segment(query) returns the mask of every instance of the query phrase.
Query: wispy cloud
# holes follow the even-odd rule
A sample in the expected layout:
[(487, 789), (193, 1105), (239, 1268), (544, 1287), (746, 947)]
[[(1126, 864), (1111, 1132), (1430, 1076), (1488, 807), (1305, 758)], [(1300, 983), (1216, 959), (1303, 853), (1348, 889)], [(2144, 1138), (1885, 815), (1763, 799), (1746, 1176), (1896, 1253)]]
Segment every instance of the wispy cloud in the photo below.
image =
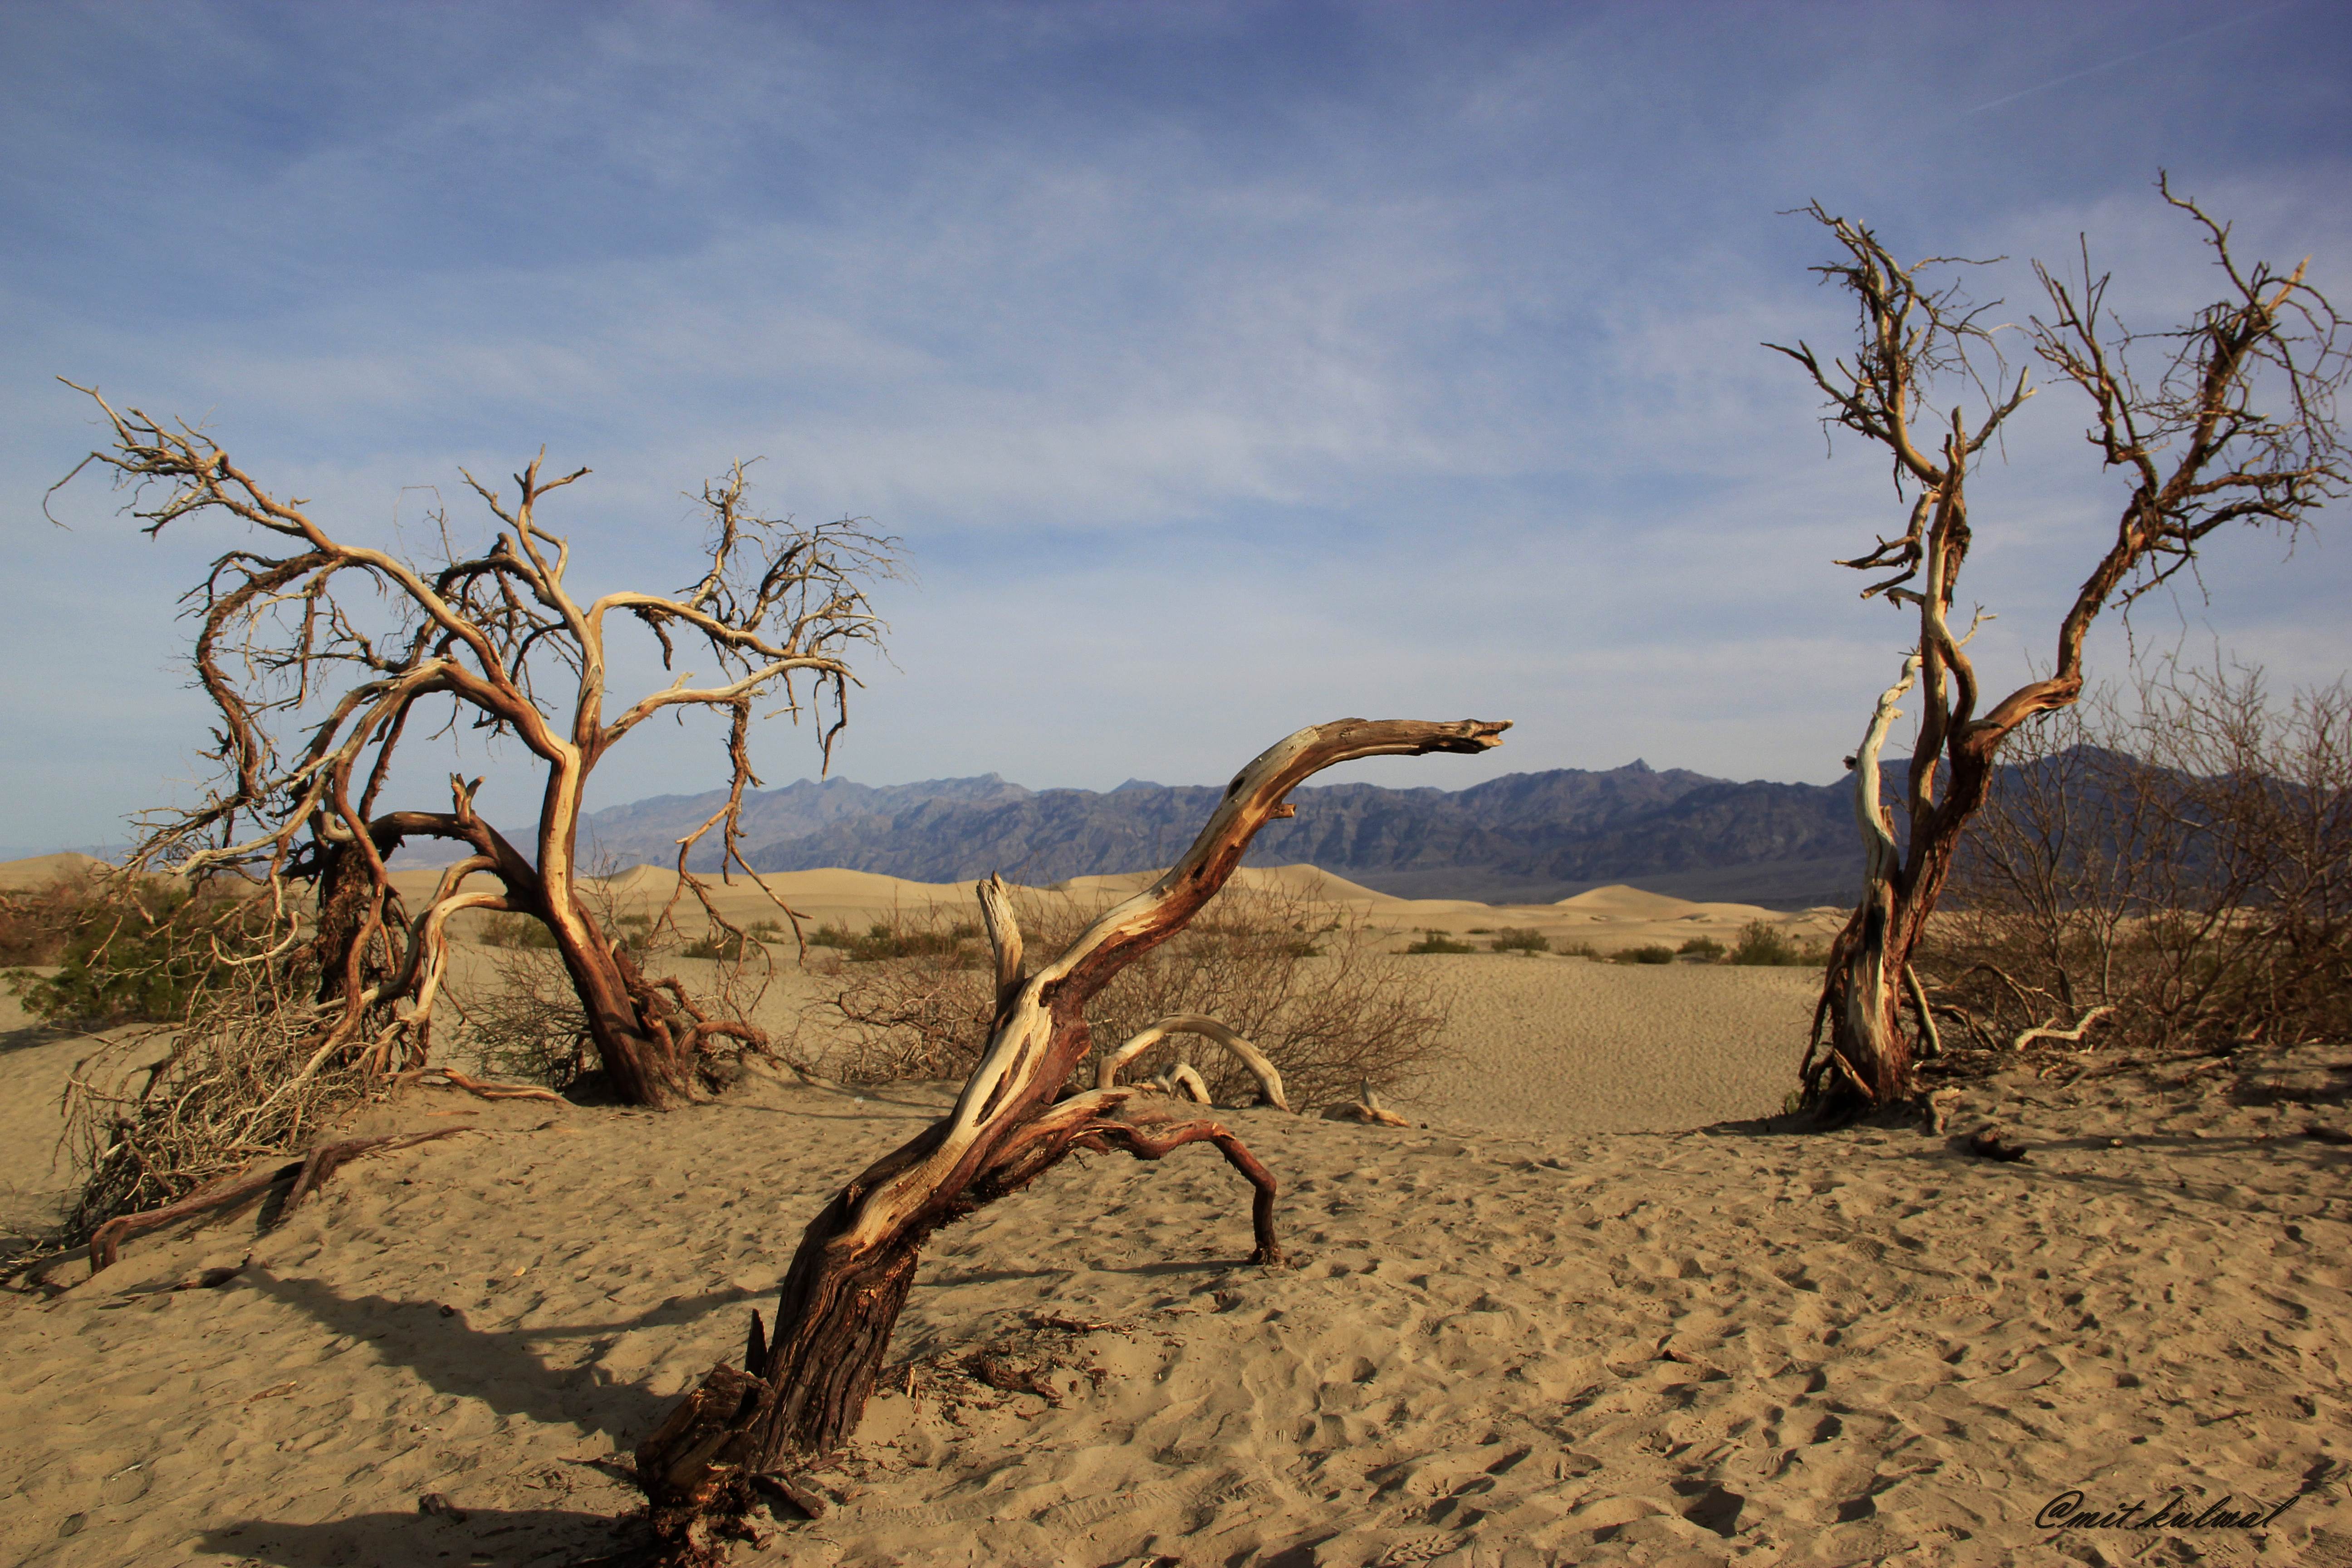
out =
[[(1925, 6), (1760, 13), (1736, 7), (1178, 5), (298, 7), (206, 4), (12, 10), (0, 16), (0, 306), (18, 327), (0, 353), (0, 474), (23, 612), (0, 627), (11, 792), (60, 841), (86, 841), (184, 772), (202, 716), (174, 683), (169, 604), (220, 536), (134, 544), (89, 488), (68, 498), (77, 532), (52, 534), (31, 502), (94, 436), (51, 374), (70, 372), (152, 409), (209, 418), (241, 458), (360, 533), (416, 524), (435, 486), (468, 526), (456, 468), (502, 475), (539, 447), (598, 471), (559, 509), (599, 581), (676, 578), (694, 525), (680, 492), (734, 457), (765, 453), (761, 500), (803, 514), (866, 514), (910, 541), (922, 574), (889, 593), (898, 668), (877, 667), (844, 765), (874, 781), (995, 770), (1036, 784), (1217, 777), (1285, 728), (1340, 711), (1477, 711), (1525, 719), (1498, 766), (1680, 764), (1745, 775), (1828, 776), (1891, 637), (1828, 561), (1891, 521), (1886, 476), (1858, 447), (1824, 462), (1805, 388), (1759, 341), (1843, 342), (1843, 309), (1808, 277), (1816, 237), (1781, 211), (1814, 196), (1876, 223), (1900, 248), (2017, 257), (1985, 283), (2025, 311), (2023, 257), (2065, 256), (2081, 230), (2150, 321), (2194, 296), (2203, 263), (2147, 184), (2167, 163), (2262, 247), (2347, 276), (2347, 24), (2321, 6), (2245, 12), (2230, 26), (2170, 2), (2090, 14)], [(1974, 580), (2020, 664), (2108, 499), (2053, 398), (1987, 479)], [(2352, 584), (2337, 552), (2305, 557), (2280, 593), (2268, 553), (2232, 551), (2208, 615), (2307, 674), (2342, 646), (2308, 595)], [(2022, 116), (1968, 111), (2117, 35), (2169, 40), (2109, 58)], [(610, 792), (679, 788), (674, 754), (615, 755)], [(101, 735), (135, 712), (157, 761), (124, 768)], [(2160, 68), (2203, 110), (2186, 117), (2135, 73)], [(783, 734), (762, 755), (787, 778), (808, 754)]]

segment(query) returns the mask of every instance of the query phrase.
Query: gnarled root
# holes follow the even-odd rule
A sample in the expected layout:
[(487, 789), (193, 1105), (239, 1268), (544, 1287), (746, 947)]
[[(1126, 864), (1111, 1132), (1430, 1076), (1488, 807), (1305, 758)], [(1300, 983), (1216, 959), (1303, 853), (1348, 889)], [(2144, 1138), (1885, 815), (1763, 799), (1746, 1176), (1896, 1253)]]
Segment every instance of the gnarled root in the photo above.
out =
[(1407, 1118), (1383, 1107), (1368, 1080), (1360, 1086), (1360, 1102), (1337, 1104), (1324, 1109), (1324, 1120), (1350, 1121), (1373, 1125), (1405, 1127), (1411, 1125)]
[(422, 1070), (421, 1080), (429, 1087), (449, 1086), (462, 1089), (486, 1100), (532, 1099), (562, 1103), (562, 1096), (549, 1089), (538, 1087), (484, 1083), (455, 1069), (445, 1068), (432, 1068)]
[(1214, 1018), (1198, 1015), (1172, 1015), (1154, 1022), (1099, 1061), (1097, 1070), (1097, 1089), (1114, 1088), (1118, 1071), (1128, 1063), (1171, 1034), (1189, 1033), (1213, 1039), (1243, 1062), (1258, 1082), (1264, 1101), (1285, 1112), (1291, 1110), (1280, 1074), (1269, 1058), (1250, 1041)]
[(475, 1130), (452, 1128), (422, 1132), (384, 1135), (319, 1146), (303, 1159), (268, 1171), (215, 1182), (170, 1205), (139, 1214), (116, 1216), (93, 1230), (89, 1242), (89, 1271), (92, 1276), (118, 1261), (121, 1244), (130, 1237), (186, 1217), (227, 1206), (266, 1191), (282, 1181), (292, 1183), (279, 1211), (281, 1217), (322, 1185), (343, 1164), (361, 1155), (415, 1145)]
[(1285, 1260), (1275, 1231), (1273, 1215), (1279, 1186), (1270, 1171), (1225, 1127), (1215, 1121), (1202, 1120), (1168, 1123), (1120, 1121), (1102, 1123), (1095, 1135), (1076, 1141), (1082, 1145), (1104, 1152), (1118, 1150), (1142, 1160), (1158, 1160), (1173, 1150), (1196, 1142), (1212, 1142), (1229, 1164), (1255, 1188), (1252, 1211), (1255, 1247), (1249, 1262), (1263, 1266), (1279, 1265)]

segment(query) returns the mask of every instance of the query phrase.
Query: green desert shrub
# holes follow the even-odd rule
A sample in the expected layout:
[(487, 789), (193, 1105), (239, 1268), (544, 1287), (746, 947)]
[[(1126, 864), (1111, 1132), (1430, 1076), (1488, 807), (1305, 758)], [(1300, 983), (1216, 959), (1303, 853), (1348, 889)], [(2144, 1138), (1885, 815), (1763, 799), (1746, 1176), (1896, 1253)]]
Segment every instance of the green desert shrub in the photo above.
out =
[(1826, 963), (1826, 952), (1819, 949), (1801, 946), (1783, 931), (1767, 921), (1759, 920), (1746, 924), (1726, 962), (1740, 966), (1810, 966)]
[(1671, 963), (1675, 957), (1675, 951), (1659, 943), (1620, 950), (1612, 955), (1612, 961), (1622, 964), (1658, 965)]
[(1421, 954), (1440, 953), (1449, 954), (1468, 953), (1475, 951), (1472, 944), (1454, 940), (1433, 929), (1424, 929), (1423, 938), (1403, 949), (1406, 953)]
[(554, 951), (557, 946), (553, 932), (543, 921), (532, 916), (520, 913), (493, 913), (484, 921), (479, 939), (483, 945), (502, 950), (535, 950)]
[(1708, 936), (1696, 936), (1685, 941), (1677, 951), (1679, 955), (1692, 957), (1706, 962), (1715, 962), (1720, 960), (1727, 951), (1722, 943)]
[(821, 925), (808, 939), (810, 945), (840, 951), (850, 963), (877, 963), (915, 957), (934, 957), (953, 960), (966, 966), (984, 967), (989, 961), (976, 922), (940, 920), (930, 911), (917, 915), (895, 910), (889, 920), (871, 922), (862, 936), (833, 924)]
[(218, 965), (218, 948), (234, 949), (264, 921), (267, 910), (247, 897), (214, 889), (196, 893), (162, 878), (137, 884), (92, 885), (86, 893), (68, 890), (54, 895), (46, 907), (57, 915), (63, 929), (51, 933), (57, 971), (47, 978), (24, 974), (11, 984), (28, 1012), (53, 1022), (98, 1025), (177, 1020), (185, 1016), (197, 988)]
[(1531, 955), (1549, 952), (1550, 939), (1530, 928), (1502, 928), (1495, 933), (1490, 947), (1496, 952), (1518, 952)]
[(0, 892), (0, 969), (52, 964), (59, 961), (97, 899), (97, 879), (89, 873), (65, 875), (42, 888)]

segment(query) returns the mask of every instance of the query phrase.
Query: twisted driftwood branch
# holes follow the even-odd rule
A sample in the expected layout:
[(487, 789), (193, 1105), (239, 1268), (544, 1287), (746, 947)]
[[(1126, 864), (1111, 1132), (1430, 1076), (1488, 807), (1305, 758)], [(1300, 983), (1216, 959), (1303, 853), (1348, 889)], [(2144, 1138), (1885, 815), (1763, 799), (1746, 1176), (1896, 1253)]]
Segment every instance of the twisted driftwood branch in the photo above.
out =
[(878, 1373), (926, 1240), (934, 1230), (1024, 1186), (1077, 1147), (1155, 1159), (1192, 1142), (1211, 1142), (1253, 1186), (1254, 1262), (1282, 1259), (1273, 1224), (1276, 1179), (1224, 1127), (1212, 1121), (1174, 1121), (1135, 1100), (1139, 1088), (1114, 1086), (1057, 1099), (1092, 1047), (1083, 1009), (1123, 968), (1179, 932), (1233, 874), (1260, 826), (1285, 813), (1286, 796), (1305, 779), (1335, 763), (1372, 755), (1484, 752), (1498, 744), (1507, 722), (1345, 720), (1300, 731), (1263, 753), (1235, 776), (1189, 851), (1154, 884), (1101, 915), (1049, 964), (1025, 975), (1018, 929), (1001, 882), (994, 878), (977, 889), (994, 951), (999, 994), (990, 1042), (951, 1112), (868, 1167), (835, 1196), (807, 1226), (781, 1290), (772, 1338), (756, 1323), (747, 1338), (748, 1371), (719, 1365), (635, 1452), (637, 1471), (653, 1506), (651, 1519), (675, 1562), (708, 1561), (707, 1517), (748, 1507), (750, 1476), (775, 1471), (785, 1455), (824, 1452), (854, 1432)]
[(1160, 1019), (1135, 1035), (1098, 1064), (1096, 1079), (1098, 1089), (1114, 1087), (1118, 1071), (1127, 1064), (1172, 1034), (1190, 1033), (1214, 1040), (1244, 1064), (1256, 1079), (1265, 1102), (1286, 1112), (1291, 1110), (1279, 1073), (1269, 1058), (1251, 1042), (1214, 1018), (1198, 1015), (1174, 1015)]
[(2087, 1010), (2072, 1029), (2060, 1029), (2053, 1024), (2029, 1028), (2019, 1033), (2011, 1043), (2011, 1051), (2021, 1050), (2033, 1040), (2044, 1038), (2079, 1044), (2090, 1026), (2099, 1019), (2116, 1011), (2114, 1005), (2103, 1005)]

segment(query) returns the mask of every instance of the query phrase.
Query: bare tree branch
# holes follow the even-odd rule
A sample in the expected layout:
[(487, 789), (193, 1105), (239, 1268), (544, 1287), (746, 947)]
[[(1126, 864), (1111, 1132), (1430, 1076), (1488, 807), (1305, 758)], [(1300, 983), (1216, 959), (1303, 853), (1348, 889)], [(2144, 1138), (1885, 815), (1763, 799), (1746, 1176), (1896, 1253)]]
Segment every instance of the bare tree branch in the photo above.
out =
[[(848, 521), (803, 528), (750, 510), (743, 464), (700, 492), (710, 526), (697, 581), (675, 596), (627, 590), (583, 605), (568, 587), (572, 547), (543, 521), (543, 503), (589, 470), (546, 477), (534, 458), (505, 494), (464, 476), (499, 525), (485, 550), (427, 567), (336, 537), (297, 500), (278, 500), (198, 429), (163, 423), (89, 395), (108, 421), (112, 441), (75, 468), (110, 468), (150, 535), (208, 512), (246, 523), (261, 542), (224, 552), (189, 595), (198, 682), (215, 707), (215, 785), (197, 807), (150, 816), (130, 869), (314, 882), (320, 912), (318, 945), (333, 1010), (321, 1047), (365, 1049), (383, 1067), (423, 1062), (446, 960), (448, 915), (467, 908), (509, 910), (547, 925), (582, 1001), (604, 1069), (625, 1100), (655, 1106), (693, 1096), (698, 1050), (745, 1027), (715, 1020), (644, 973), (583, 902), (576, 837), (588, 779), (605, 752), (649, 717), (693, 709), (727, 714), (728, 805), (679, 845), (680, 884), (718, 918), (688, 855), (716, 828), (721, 877), (741, 868), (741, 797), (757, 784), (747, 743), (755, 702), (810, 715), (824, 753), (845, 721), (852, 653), (881, 642), (867, 584), (894, 573), (896, 543)], [(527, 848), (509, 843), (474, 812), (475, 784), (453, 778), (450, 811), (382, 810), (414, 719), (431, 709), (430, 731), (513, 738), (542, 771), (541, 807)], [(609, 712), (607, 620), (616, 613), (655, 637), (667, 667), (686, 647), (709, 658), (709, 680), (687, 674)], [(414, 916), (397, 907), (385, 860), (412, 837), (449, 837), (472, 849)]]

